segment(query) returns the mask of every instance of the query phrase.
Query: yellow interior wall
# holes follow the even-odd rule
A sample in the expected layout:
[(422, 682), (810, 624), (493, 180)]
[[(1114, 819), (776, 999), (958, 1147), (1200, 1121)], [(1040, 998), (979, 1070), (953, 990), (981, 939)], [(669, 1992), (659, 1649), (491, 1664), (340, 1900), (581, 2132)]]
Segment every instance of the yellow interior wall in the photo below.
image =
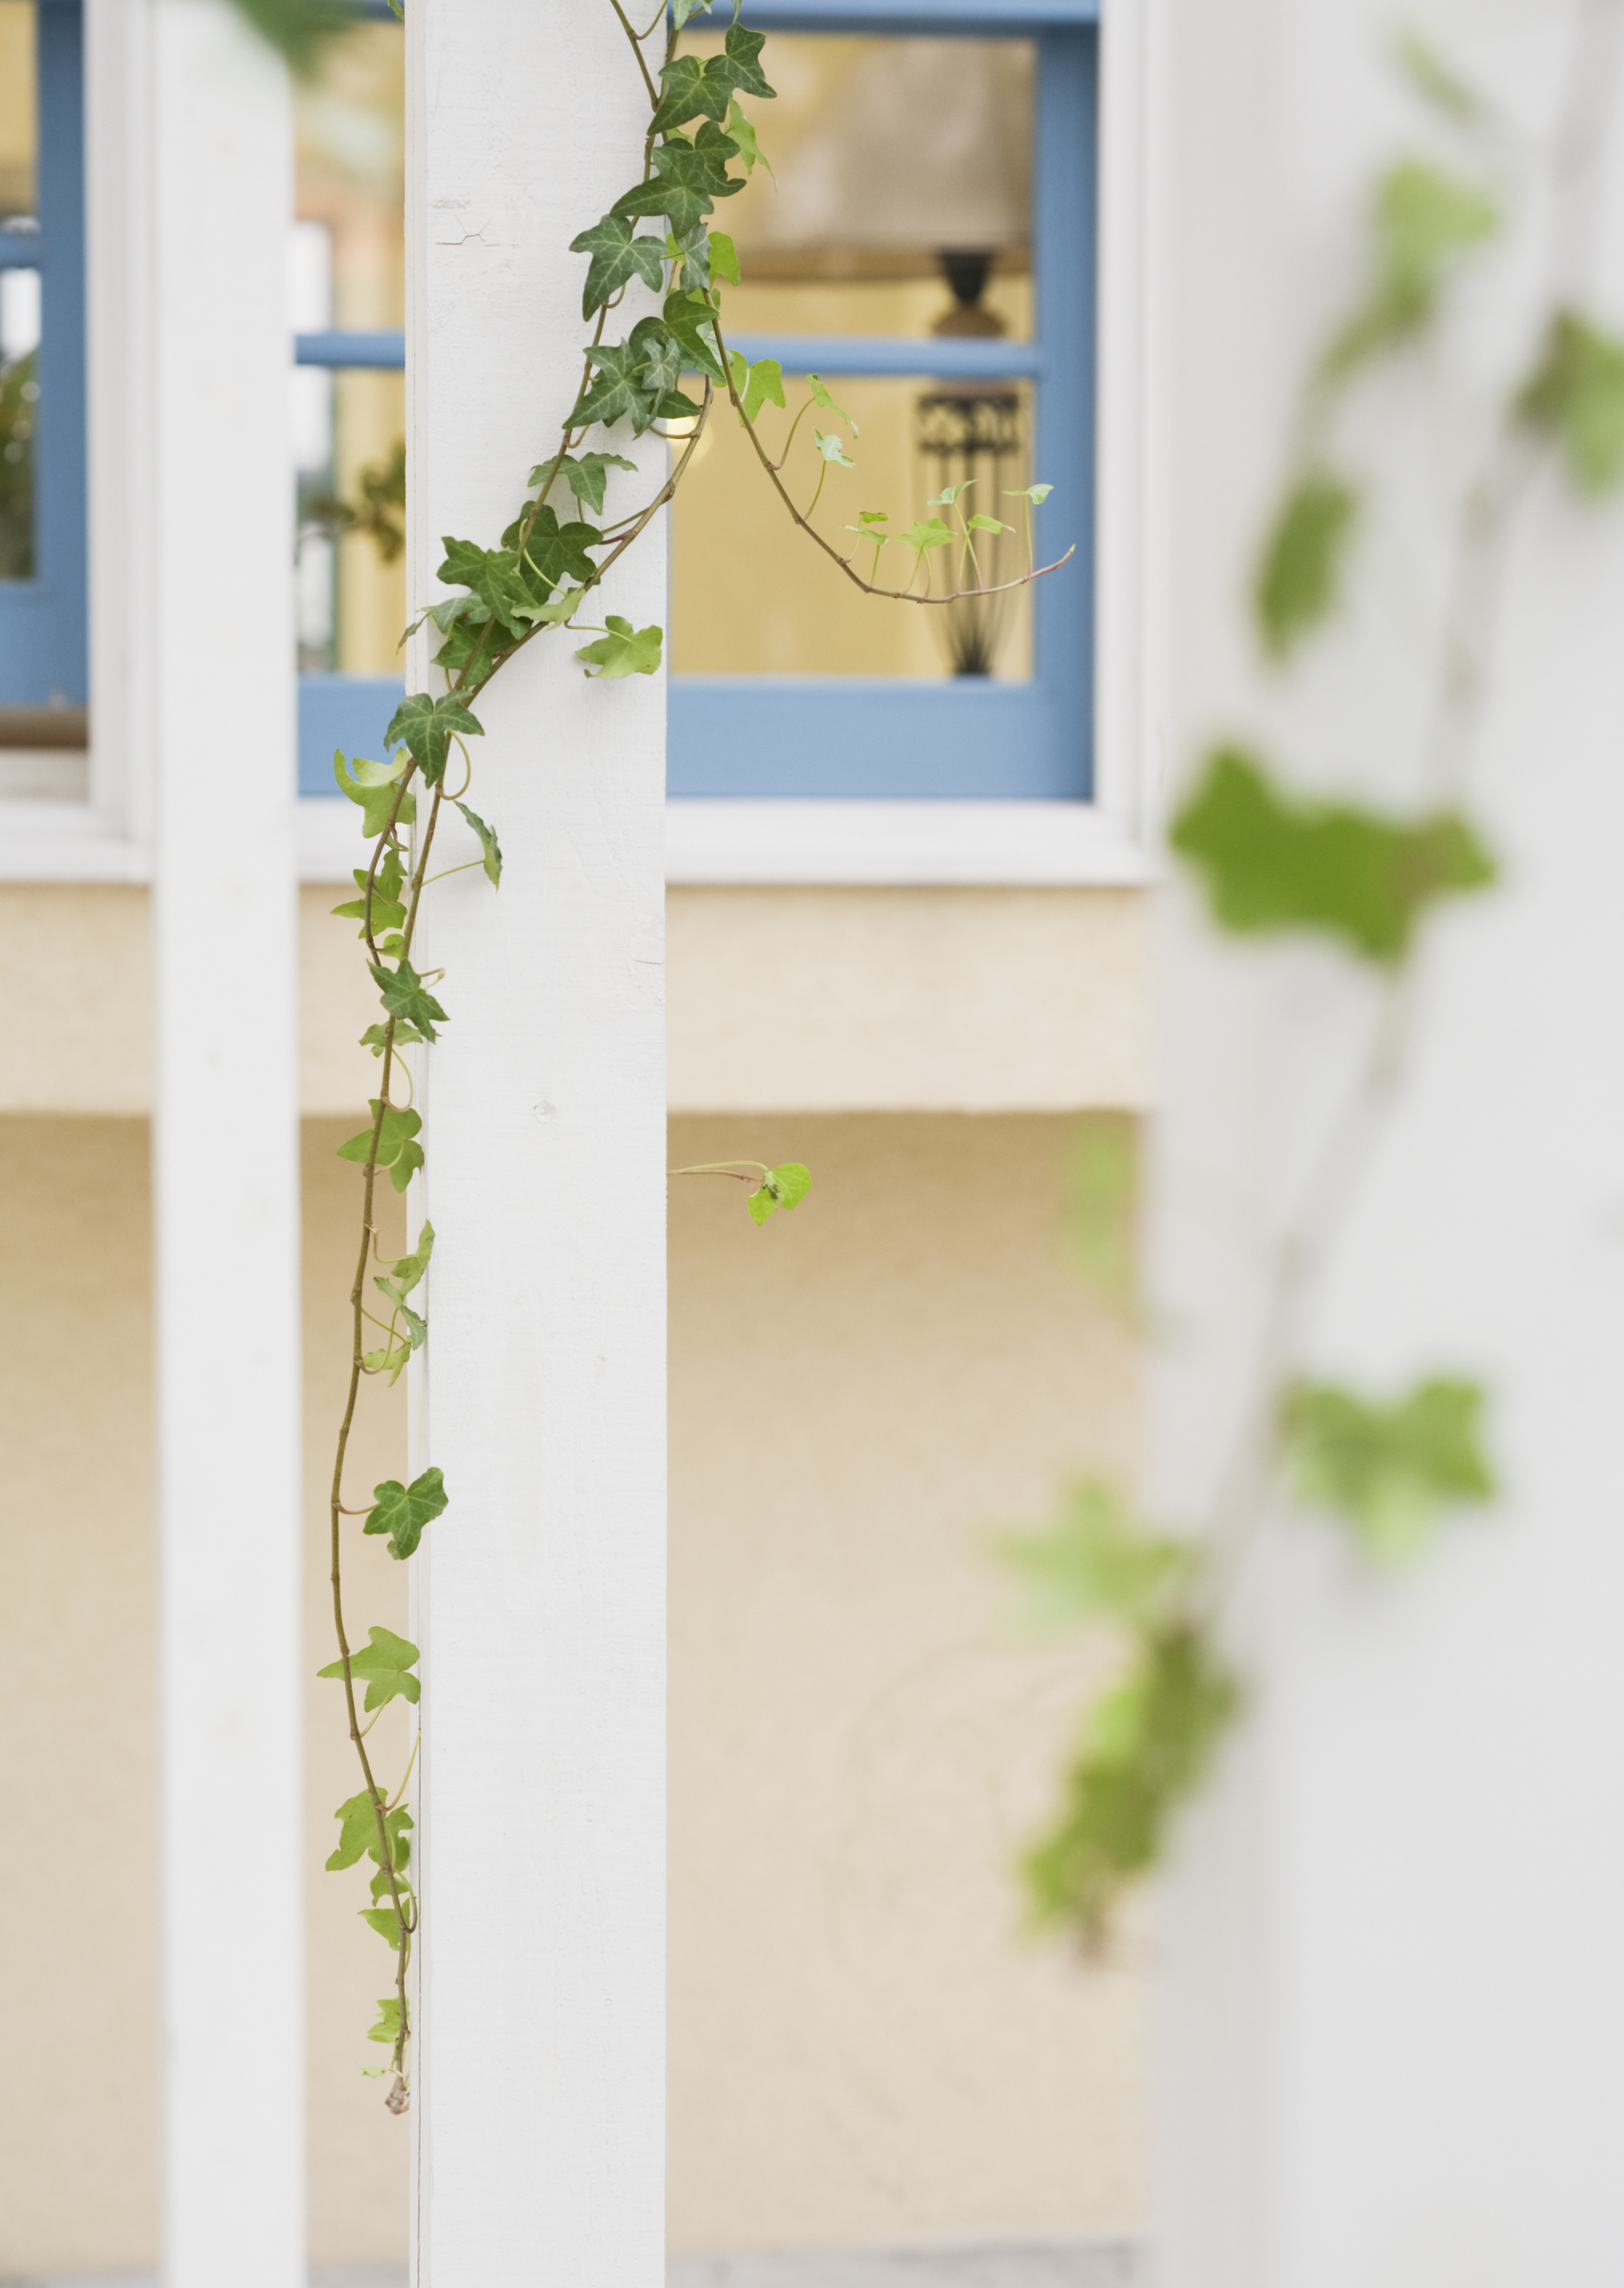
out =
[[(807, 1159), (816, 1181), (803, 1208), (756, 1230), (733, 1183), (698, 1178), (674, 1185), (671, 1219), (672, 1465), (671, 2239), (681, 2249), (1063, 2236), (1131, 2225), (1143, 2213), (1145, 2025), (1137, 1941), (1093, 1968), (1022, 1941), (1011, 1855), (1042, 1809), (1091, 1665), (1077, 1648), (1037, 1649), (1012, 1633), (988, 1540), (1000, 1521), (1040, 1514), (1064, 1474), (1126, 1466), (1134, 1442), (1134, 1361), (1125, 1329), (1081, 1291), (1061, 1260), (1063, 1117), (772, 1115), (685, 1116), (672, 1123), (673, 1165), (739, 1151)], [(0, 2117), (0, 2275), (150, 2263), (156, 2232), (154, 1793), (147, 1157), (142, 1121), (18, 1116), (0, 1120), (1, 1262), (12, 1338), (0, 1359), (7, 1596), (0, 1603), (0, 1821), (8, 1841), (0, 1949), (15, 1967)], [(313, 1673), (329, 1656), (322, 1501), (345, 1356), (356, 1174), (332, 1155), (352, 1122), (305, 1124), (312, 2254), (326, 2262), (398, 2258), (406, 2245), (406, 2138), (360, 2073), (384, 1950), (355, 1916), (365, 1885), (323, 1872), (334, 1807), (353, 1786), (332, 1687)], [(353, 1618), (405, 1629), (405, 1573), (353, 1537)], [(377, 1393), (360, 1423), (352, 1482), (363, 1490), (402, 1466), (401, 1397)], [(252, 2103), (251, 2072), (229, 2036), (221, 2042), (221, 2102)], [(221, 1913), (237, 1878), (222, 1861)]]

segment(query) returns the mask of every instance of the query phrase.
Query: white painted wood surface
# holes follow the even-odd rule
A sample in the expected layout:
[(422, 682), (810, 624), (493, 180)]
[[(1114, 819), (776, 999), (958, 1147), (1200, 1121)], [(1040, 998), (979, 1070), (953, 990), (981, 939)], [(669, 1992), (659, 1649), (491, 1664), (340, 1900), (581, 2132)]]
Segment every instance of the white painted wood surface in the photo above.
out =
[(291, 490), (283, 278), (291, 198), (291, 131), (285, 73), (219, 0), (154, 0), (125, 9), (125, 94), (145, 178), (153, 307), (129, 348), (139, 401), (150, 409), (147, 597), (154, 864), (156, 1294), (161, 1578), (165, 2281), (171, 2288), (294, 2288), (305, 2273), (297, 1118), (295, 886), (292, 850)]
[[(1624, 505), (1585, 509), (1551, 476), (1534, 488), (1507, 584), (1490, 722), (1470, 801), (1504, 863), (1505, 886), (1437, 926), (1413, 1078), (1359, 1201), (1311, 1331), (1311, 1369), (1383, 1395), (1440, 1370), (1482, 1379), (1502, 1499), (1451, 1521), (1408, 1575), (1373, 1574), (1324, 1521), (1276, 1519), (1257, 1545), (1229, 1619), (1254, 1695), (1251, 1720), (1186, 1830), (1168, 1906), (1161, 2256), (1167, 2288), (1508, 2288), (1624, 2277), (1616, 2150), (1624, 2107), (1624, 1674), (1616, 1648), (1624, 1592), (1624, 1476), (1616, 1426), (1624, 1359), (1624, 913), (1619, 897)], [(1184, 763), (1217, 727), (1260, 726), (1301, 777), (1395, 804), (1422, 800), (1420, 685), (1440, 564), (1430, 506), (1471, 467), (1484, 382), (1509, 383), (1530, 350), (1533, 275), (1550, 217), (1535, 211), (1505, 284), (1484, 272), (1438, 349), (1370, 385), (1357, 452), (1408, 496), (1402, 545), (1373, 528), (1354, 578), (1351, 641), (1317, 644), (1282, 698), (1259, 685), (1236, 600), (1285, 448), (1284, 389), (1356, 273), (1356, 219), (1367, 185), (1396, 150), (1431, 142), (1386, 67), (1390, 17), (1374, 0), (1322, 0), (1287, 28), (1267, 0), (1174, 0), (1175, 306), (1170, 710)], [(1367, 1021), (1367, 992), (1332, 955), (1217, 944), (1180, 894), (1167, 941), (1169, 1089), (1158, 1186), (1165, 1351), (1157, 1498), (1162, 1514), (1197, 1516), (1237, 1426), (1264, 1259)], [(1455, 68), (1492, 88), (1533, 162), (1544, 152), (1578, 7), (1497, 12), (1441, 0), (1422, 20)], [(1614, 324), (1624, 296), (1624, 188), (1615, 170), (1596, 298)]]
[[(451, 1018), (422, 1078), (428, 1168), (409, 1204), (436, 1224), (428, 1348), (412, 1393), (412, 1467), (441, 1466), (451, 1502), (416, 1561), (416, 1625), (425, 1672), (419, 1810), (424, 1928), (418, 1958), (415, 2227), (416, 2278), (437, 2288), (656, 2288), (663, 2238), (664, 1194), (662, 962), (662, 681), (589, 685), (563, 638), (546, 637), (481, 699), (471, 804), (499, 830), (508, 868), (498, 894), (478, 870), (456, 875), (429, 894), (420, 948)], [(639, 172), (647, 109), (634, 61), (607, 4), (535, 9), (527, 0), (423, 0), (408, 12), (408, 403), (412, 600), (431, 601), (443, 533), (495, 544), (580, 385), (582, 263), (564, 250)], [(613, 576), (606, 608), (663, 623), (664, 546), (653, 534)], [(637, 480), (612, 476), (611, 509), (643, 497)], [(477, 854), (455, 818), (445, 862)], [(408, 665), (408, 688), (427, 687), (422, 641)], [(664, 448), (641, 450), (656, 486)]]

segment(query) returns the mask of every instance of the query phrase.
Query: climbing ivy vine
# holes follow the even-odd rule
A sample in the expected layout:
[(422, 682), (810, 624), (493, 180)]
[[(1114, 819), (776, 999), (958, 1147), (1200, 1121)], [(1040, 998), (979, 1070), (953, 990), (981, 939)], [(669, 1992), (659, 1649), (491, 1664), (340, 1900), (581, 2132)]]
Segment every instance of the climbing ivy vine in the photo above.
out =
[[(741, 22), (737, 0), (717, 54), (679, 53), (678, 35), (714, 0), (669, 0), (640, 31), (618, 0), (608, 0), (648, 100), (648, 120), (628, 162), (630, 186), (568, 244), (582, 262), (582, 322), (591, 329), (575, 393), (495, 544), (448, 536), (437, 576), (447, 596), (423, 609), (407, 635), (428, 626), (442, 689), (408, 695), (386, 728), (382, 758), (335, 755), (337, 790), (357, 807), (368, 854), (338, 914), (353, 921), (381, 1013), (361, 1038), (380, 1067), (368, 1124), (338, 1149), (358, 1169), (361, 1196), (350, 1307), (353, 1355), (330, 1483), (330, 1577), (337, 1658), (319, 1672), (340, 1685), (362, 1785), (337, 1811), (340, 1838), (326, 1865), (336, 1873), (368, 1864), (371, 1903), (361, 1913), (392, 1951), (395, 1978), (369, 2038), (387, 2049), (385, 2103), (398, 2114), (408, 2107), (409, 1961), (422, 1910), (413, 1879), (408, 1787), (417, 1748), (392, 1789), (376, 1772), (367, 1739), (392, 1702), (420, 1703), (417, 1647), (376, 1625), (361, 1647), (351, 1638), (344, 1601), (345, 1521), (407, 1561), (451, 1499), (439, 1467), (375, 1486), (370, 1501), (346, 1503), (345, 1464), (358, 1404), (369, 1382), (393, 1383), (430, 1338), (425, 1294), (437, 1235), (425, 1220), (409, 1253), (386, 1261), (378, 1253), (379, 1180), (403, 1193), (424, 1164), (428, 1142), (403, 1053), (428, 1052), (450, 1018), (444, 973), (419, 948), (420, 906), (444, 809), (455, 807), (476, 837), (493, 891), (503, 876), (499, 830), (470, 805), (477, 695), (530, 644), (568, 628), (584, 675), (605, 683), (661, 668), (663, 632), (607, 610), (597, 624), (584, 616), (615, 566), (669, 504), (723, 396), (788, 517), (867, 596), (926, 608), (986, 592), (977, 536), (1012, 528), (951, 484), (905, 523), (885, 510), (862, 510), (844, 551), (810, 523), (832, 471), (853, 469), (858, 427), (815, 374), (775, 453), (760, 429), (764, 408), (789, 411), (781, 367), (729, 349), (723, 328), (724, 289), (741, 279), (736, 246), (710, 219), (763, 160), (748, 104), (774, 98), (762, 65), (764, 36)], [(355, 21), (344, 0), (235, 0), (242, 12), (300, 71), (311, 68), (326, 40)], [(384, 554), (399, 552), (407, 474), (404, 454), (366, 473), (360, 503), (317, 504), (332, 530), (366, 529)], [(612, 473), (638, 477), (637, 463), (590, 440), (622, 433), (653, 433), (679, 447), (668, 480), (630, 513), (606, 512)], [(671, 1172), (741, 1180), (753, 1222), (797, 1208), (812, 1181), (804, 1166), (737, 1161)], [(1059, 568), (1036, 563), (1032, 517), (1051, 489), (1039, 483), (1018, 492), (1028, 561), (1010, 589)], [(654, 302), (615, 340), (609, 330), (630, 296)]]
[[(1312, 1379), (1301, 1365), (1314, 1299), (1406, 1084), (1430, 925), (1446, 902), (1492, 890), (1498, 869), (1488, 838), (1465, 808), (1483, 722), (1503, 566), (1533, 480), (1554, 463), (1585, 502), (1616, 493), (1624, 476), (1624, 342), (1578, 302), (1566, 250), (1589, 235), (1562, 202), (1586, 194), (1606, 125), (1596, 91), (1608, 84), (1608, 12), (1578, 0), (1562, 114), (1539, 145), (1556, 213), (1549, 269), (1521, 372), (1500, 398), (1484, 453), (1446, 535), (1446, 592), (1420, 774), (1422, 806), (1402, 812), (1304, 796), (1256, 743), (1227, 740), (1205, 755), (1171, 821), (1168, 839), (1219, 930), (1245, 939), (1309, 934), (1369, 976), (1381, 1005), (1371, 1044), (1272, 1254), (1256, 1384), (1209, 1512), (1189, 1537), (1158, 1533), (1106, 1485), (1076, 1486), (1047, 1530), (1009, 1537), (1003, 1550), (1046, 1618), (1105, 1629), (1119, 1647), (1121, 1680), (1085, 1714), (1052, 1822), (1028, 1848), (1022, 1869), (1034, 1919), (1098, 1943), (1128, 1888), (1161, 1859), (1176, 1815), (1201, 1783), (1246, 1695), (1220, 1638), (1225, 1599), (1243, 1553), (1282, 1501), (1332, 1521), (1378, 1567), (1416, 1559), (1448, 1513), (1494, 1499), (1488, 1397), (1469, 1374), (1438, 1374), (1404, 1390), (1363, 1393)], [(1342, 611), (1353, 551), (1378, 510), (1343, 440), (1360, 386), (1427, 341), (1463, 274), (1504, 236), (1514, 209), (1504, 156), (1517, 139), (1455, 70), (1414, 37), (1399, 52), (1409, 85), (1430, 114), (1438, 147), (1388, 167), (1371, 198), (1364, 289), (1329, 333), (1303, 386), (1287, 483), (1262, 543), (1251, 594), (1255, 628), (1264, 658), (1285, 674)], [(1124, 1191), (1097, 1143), (1083, 1221), (1085, 1259), (1108, 1266)], [(1107, 1291), (1131, 1312), (1117, 1267)]]

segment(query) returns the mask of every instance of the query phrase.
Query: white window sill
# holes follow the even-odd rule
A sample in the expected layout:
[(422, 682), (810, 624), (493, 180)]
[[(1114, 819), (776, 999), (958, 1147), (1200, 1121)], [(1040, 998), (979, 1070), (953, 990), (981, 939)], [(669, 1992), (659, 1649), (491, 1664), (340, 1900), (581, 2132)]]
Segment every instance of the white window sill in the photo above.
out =
[[(1090, 805), (1066, 802), (710, 800), (687, 798), (669, 804), (667, 879), (674, 885), (1134, 886), (1153, 880), (1156, 870), (1144, 847)], [(150, 852), (85, 804), (23, 799), (0, 802), (0, 882), (141, 882), (150, 876)], [(353, 806), (335, 799), (300, 800), (297, 829), (300, 878), (345, 884), (360, 852)]]

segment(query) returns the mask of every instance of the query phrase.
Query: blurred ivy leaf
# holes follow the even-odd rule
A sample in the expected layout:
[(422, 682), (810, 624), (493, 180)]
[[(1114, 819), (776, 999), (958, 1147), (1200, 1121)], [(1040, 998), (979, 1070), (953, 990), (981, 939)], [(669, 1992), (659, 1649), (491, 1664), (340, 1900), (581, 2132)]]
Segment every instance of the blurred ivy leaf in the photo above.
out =
[(828, 464), (851, 468), (857, 465), (845, 452), (843, 441), (839, 436), (832, 433), (827, 434), (814, 428), (813, 438), (824, 461)]
[[(558, 474), (577, 499), (597, 514), (603, 511), (607, 470), (614, 468), (636, 474), (637, 464), (622, 456), (593, 451), (577, 456), (564, 454), (558, 464)], [(543, 463), (531, 469), (528, 482), (534, 488), (545, 482), (553, 470), (553, 463)]]
[(783, 409), (786, 405), (780, 362), (770, 357), (749, 363), (740, 350), (728, 353), (733, 388), (741, 400), (743, 418), (753, 423), (764, 401), (770, 401)]
[(1454, 1378), (1435, 1378), (1421, 1383), (1405, 1397), (1385, 1404), (1365, 1400), (1344, 1388), (1325, 1384), (1301, 1384), (1288, 1395), (1284, 1412), (1284, 1434), (1297, 1499), (1340, 1517), (1371, 1556), (1395, 1565), (1420, 1553), (1441, 1512), (1454, 1506), (1488, 1502), (1497, 1490), (1480, 1439), (1484, 1394), (1477, 1384)]
[[(399, 1952), (403, 1934), (409, 1941), (409, 1934), (403, 1934), (400, 1919), (392, 1902), (386, 1905), (359, 1911), (360, 1919), (383, 1937), (392, 1951)], [(392, 2038), (392, 2035), (381, 2036), (377, 2038)]]
[(297, 76), (308, 78), (315, 73), (332, 38), (350, 31), (365, 19), (361, 11), (345, 0), (233, 0), (240, 13), (282, 57)]
[(968, 529), (998, 532), (1014, 529), (998, 519), (983, 513), (975, 513), (967, 520)]
[[(365, 1789), (342, 1804), (334, 1814), (342, 1827), (339, 1843), (326, 1863), (328, 1871), (341, 1871), (358, 1863), (364, 1855), (383, 1869), (384, 1862), (374, 1797)], [(405, 1831), (415, 1825), (410, 1814), (403, 1805), (384, 1814), (384, 1827), (392, 1869), (398, 1873), (409, 1863), (410, 1845)]]
[(1597, 496), (1611, 490), (1624, 473), (1624, 340), (1603, 332), (1577, 313), (1565, 310), (1556, 316), (1538, 368), (1519, 395), (1517, 409), (1526, 421), (1555, 438), (1564, 452), (1571, 477), (1580, 490)]
[(1042, 504), (1053, 491), (1053, 486), (1049, 484), (1035, 484), (1018, 490), (1006, 490), (1004, 497), (1020, 498), (1035, 506)]
[(623, 215), (610, 212), (571, 241), (569, 251), (588, 254), (591, 258), (582, 293), (582, 316), (588, 318), (632, 277), (639, 277), (647, 287), (657, 292), (664, 282), (665, 247), (661, 239), (633, 235), (634, 225)]
[(367, 2039), (392, 2046), (398, 2041), (402, 2030), (400, 1998), (397, 1995), (378, 1998), (379, 2022), (368, 2030)]
[(1138, 1172), (1135, 1131), (1131, 1118), (1121, 1115), (1096, 1114), (1086, 1116), (1078, 1126), (1069, 1156), (1066, 1227), (1066, 1250), (1085, 1283), (1105, 1303), (1131, 1316), (1137, 1302), (1135, 1257)]
[(1041, 1926), (1071, 1925), (1089, 1944), (1098, 1944), (1124, 1890), (1163, 1855), (1174, 1815), (1198, 1786), (1240, 1704), (1236, 1680), (1197, 1629), (1181, 1624), (1146, 1635), (1125, 1679), (1096, 1705), (1085, 1721), (1080, 1747), (1064, 1779), (1062, 1810), (1051, 1828), (1026, 1853), (1022, 1870), (1034, 1921)]
[(939, 519), (933, 518), (912, 521), (898, 537), (915, 551), (916, 558), (921, 557), (928, 551), (938, 549), (951, 543), (955, 536), (950, 528)]
[(1396, 45), (1397, 60), (1414, 90), (1455, 125), (1473, 127), (1485, 118), (1485, 107), (1481, 99), (1420, 34), (1411, 28), (1401, 35)]
[(654, 624), (635, 632), (630, 622), (619, 616), (607, 615), (606, 624), (608, 632), (602, 639), (577, 649), (574, 655), (590, 669), (596, 667), (598, 674), (590, 679), (619, 679), (633, 674), (653, 674), (661, 665), (661, 629)]
[(1058, 1521), (1042, 1533), (1007, 1535), (998, 1543), (999, 1554), (1025, 1584), (1028, 1618), (1036, 1625), (1050, 1629), (1106, 1617), (1145, 1630), (1168, 1617), (1171, 1600), (1192, 1578), (1197, 1556), (1191, 1544), (1148, 1534), (1128, 1513), (1113, 1489), (1091, 1480), (1069, 1488)]
[[(385, 745), (404, 744), (418, 766), (427, 784), (434, 784), (444, 775), (450, 737), (482, 735), (482, 726), (457, 696), (445, 693), (435, 698), (421, 693), (402, 698), (384, 734)], [(458, 545), (448, 539), (448, 552)]]
[(408, 961), (402, 958), (392, 972), (376, 965), (368, 965), (379, 987), (385, 1014), (404, 1019), (419, 1031), (425, 1043), (436, 1041), (435, 1022), (448, 1021), (445, 1010), (427, 989)]
[[(378, 1125), (377, 1165), (386, 1167), (397, 1157), (408, 1140), (416, 1136), (421, 1127), (421, 1116), (412, 1108), (384, 1107), (379, 1125), (380, 1100), (370, 1100), (371, 1123)], [(353, 1163), (365, 1164), (370, 1155), (374, 1125), (369, 1126), (338, 1147), (337, 1156)]]
[(1302, 476), (1285, 500), (1265, 543), (1254, 588), (1255, 612), (1267, 650), (1277, 659), (1285, 659), (1305, 636), (1334, 610), (1337, 602), (1343, 562), (1359, 509), (1359, 497), (1344, 481), (1328, 470), (1318, 467)]
[(1480, 888), (1494, 879), (1494, 862), (1473, 829), (1456, 813), (1437, 813), (1409, 822), (1351, 805), (1299, 799), (1276, 787), (1255, 756), (1236, 748), (1214, 752), (1200, 780), (1175, 818), (1168, 839), (1204, 878), (1214, 916), (1221, 926), (1238, 933), (1305, 930), (1327, 933), (1372, 962), (1395, 965), (1406, 957), (1417, 920), (1439, 898)]
[(734, 195), (745, 187), (741, 179), (730, 179), (725, 171), (729, 161), (740, 155), (740, 143), (709, 122), (693, 139), (671, 134), (652, 152), (654, 174), (615, 200), (610, 212), (620, 217), (664, 216), (680, 238), (713, 211), (716, 199)]
[[(366, 1712), (382, 1707), (398, 1696), (415, 1704), (420, 1699), (420, 1680), (410, 1672), (421, 1656), (418, 1648), (384, 1627), (372, 1626), (368, 1646), (350, 1655), (351, 1678), (364, 1678), (368, 1686), (364, 1704)], [(341, 1658), (318, 1672), (318, 1679), (344, 1679), (344, 1664)]]
[(364, 838), (375, 842), (388, 826), (392, 813), (398, 824), (411, 824), (416, 819), (416, 798), (409, 792), (401, 797), (399, 812), (395, 812), (397, 781), (408, 764), (406, 756), (391, 764), (379, 764), (358, 757), (347, 765), (341, 750), (334, 750), (334, 773), (340, 791), (363, 809), (362, 828)]
[(714, 0), (672, 0), (671, 12), (674, 30), (680, 31), (692, 16), (699, 12), (707, 12)]
[(500, 886), (503, 860), (498, 838), (494, 830), (476, 813), (458, 799), (455, 806), (479, 838), (482, 848), (484, 870), (494, 886)]
[[(368, 1029), (360, 1038), (358, 1045), (368, 1046), (376, 1059), (381, 1057), (389, 1043), (386, 1037), (386, 1026), (375, 1024)], [(422, 1043), (423, 1036), (403, 1021), (396, 1020), (392, 1045), (397, 1047)]]
[(809, 389), (814, 401), (825, 410), (847, 425), (851, 429), (854, 439), (861, 433), (859, 425), (834, 399), (821, 377), (816, 374), (809, 374), (806, 377)]
[(1388, 170), (1377, 186), (1372, 218), (1374, 244), (1374, 274), (1365, 298), (1329, 345), (1321, 367), (1327, 379), (1343, 380), (1373, 356), (1414, 337), (1432, 320), (1447, 274), (1463, 256), (1494, 234), (1501, 220), (1497, 204), (1481, 187), (1417, 160), (1406, 160)]
[(812, 1182), (811, 1172), (803, 1163), (782, 1164), (765, 1172), (761, 1185), (747, 1195), (747, 1210), (758, 1227), (780, 1207), (792, 1212), (806, 1196)]
[(432, 1255), (435, 1235), (432, 1224), (425, 1219), (421, 1229), (417, 1247), (409, 1254), (395, 1261), (391, 1267), (392, 1278), (376, 1277), (375, 1283), (397, 1308), (404, 1308), (406, 1297), (415, 1291), (424, 1276)]
[(375, 1487), (375, 1504), (362, 1529), (365, 1534), (388, 1536), (391, 1553), (400, 1560), (409, 1557), (419, 1545), (424, 1528), (444, 1513), (448, 1504), (441, 1472), (436, 1466), (423, 1473), (408, 1486), (392, 1479)]

